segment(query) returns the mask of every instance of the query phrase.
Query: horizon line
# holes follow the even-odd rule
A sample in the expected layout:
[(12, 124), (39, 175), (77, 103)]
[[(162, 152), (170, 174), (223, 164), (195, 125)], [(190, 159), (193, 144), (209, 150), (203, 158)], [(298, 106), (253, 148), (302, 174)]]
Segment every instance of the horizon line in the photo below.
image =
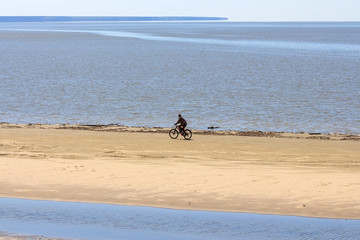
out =
[(191, 16), (0, 16), (0, 22), (61, 22), (63, 21), (67, 22), (78, 21), (202, 21), (206, 20), (219, 21), (229, 20), (228, 18), (222, 17), (213, 17)]
[[(211, 20), (235, 22), (254, 23), (267, 23), (265, 22), (274, 23), (281, 23), (285, 22), (294, 23), (301, 23), (320, 22), (318, 23), (327, 22), (343, 22), (356, 23), (360, 22), (360, 20), (238, 20), (225, 17), (200, 16), (186, 16), (182, 15), (174, 16), (135, 16), (136, 15), (130, 16), (120, 16), (110, 15), (106, 16), (102, 15), (0, 15), (0, 19), (3, 18), (81, 18), (109, 18), (118, 18), (118, 22), (122, 18), (152, 18), (156, 19), (165, 18), (179, 18), (187, 20), (194, 20), (199, 19), (199, 21), (208, 19)], [(172, 20), (176, 22), (176, 19)], [(155, 21), (157, 20), (152, 20)]]

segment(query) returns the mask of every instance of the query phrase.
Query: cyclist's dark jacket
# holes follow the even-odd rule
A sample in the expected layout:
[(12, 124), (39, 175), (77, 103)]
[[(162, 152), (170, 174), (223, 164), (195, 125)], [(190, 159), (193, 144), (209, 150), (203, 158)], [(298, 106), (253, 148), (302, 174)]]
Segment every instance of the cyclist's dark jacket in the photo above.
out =
[(176, 123), (176, 124), (180, 123), (180, 125), (185, 126), (187, 126), (187, 124), (186, 120), (182, 117), (180, 117)]

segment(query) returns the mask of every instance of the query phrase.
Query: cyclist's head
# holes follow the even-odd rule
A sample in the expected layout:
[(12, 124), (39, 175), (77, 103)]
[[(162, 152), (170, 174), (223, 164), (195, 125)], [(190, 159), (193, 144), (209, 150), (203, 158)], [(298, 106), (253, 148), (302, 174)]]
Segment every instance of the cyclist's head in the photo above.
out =
[(181, 116), (182, 118), (181, 114), (178, 114), (179, 119)]

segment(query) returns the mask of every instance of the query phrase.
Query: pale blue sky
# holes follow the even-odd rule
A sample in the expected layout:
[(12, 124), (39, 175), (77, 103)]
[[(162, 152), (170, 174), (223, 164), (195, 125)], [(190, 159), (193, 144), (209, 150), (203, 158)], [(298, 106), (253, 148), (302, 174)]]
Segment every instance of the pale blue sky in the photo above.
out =
[(360, 21), (360, 0), (0, 0), (0, 16), (40, 16), (137, 16), (204, 16), (227, 17), (231, 20), (236, 21)]

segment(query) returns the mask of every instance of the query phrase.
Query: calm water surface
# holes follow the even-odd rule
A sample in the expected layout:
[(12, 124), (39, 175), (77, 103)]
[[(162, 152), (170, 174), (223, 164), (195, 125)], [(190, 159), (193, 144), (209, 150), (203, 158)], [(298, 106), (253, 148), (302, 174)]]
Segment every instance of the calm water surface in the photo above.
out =
[(275, 131), (339, 132), (360, 134), (360, 23), (248, 23), (226, 22), (190, 23), (170, 22), (144, 23), (106, 22), (85, 23), (0, 23), (0, 121), (16, 123), (62, 123), (103, 124), (116, 123), (133, 126), (171, 126), (180, 111), (193, 128), (205, 129), (209, 126), (219, 126), (223, 129)]
[(324, 219), (284, 216), (234, 213), (175, 210), (144, 207), (136, 207), (102, 204), (26, 200), (18, 199), (0, 198), (0, 231), (6, 231), (12, 233), (41, 235), (77, 239), (102, 240), (185, 240), (202, 240), (271, 239), (283, 240), (288, 239), (301, 239), (305, 240), (318, 239), (350, 239), (355, 240), (360, 238), (360, 220)]

